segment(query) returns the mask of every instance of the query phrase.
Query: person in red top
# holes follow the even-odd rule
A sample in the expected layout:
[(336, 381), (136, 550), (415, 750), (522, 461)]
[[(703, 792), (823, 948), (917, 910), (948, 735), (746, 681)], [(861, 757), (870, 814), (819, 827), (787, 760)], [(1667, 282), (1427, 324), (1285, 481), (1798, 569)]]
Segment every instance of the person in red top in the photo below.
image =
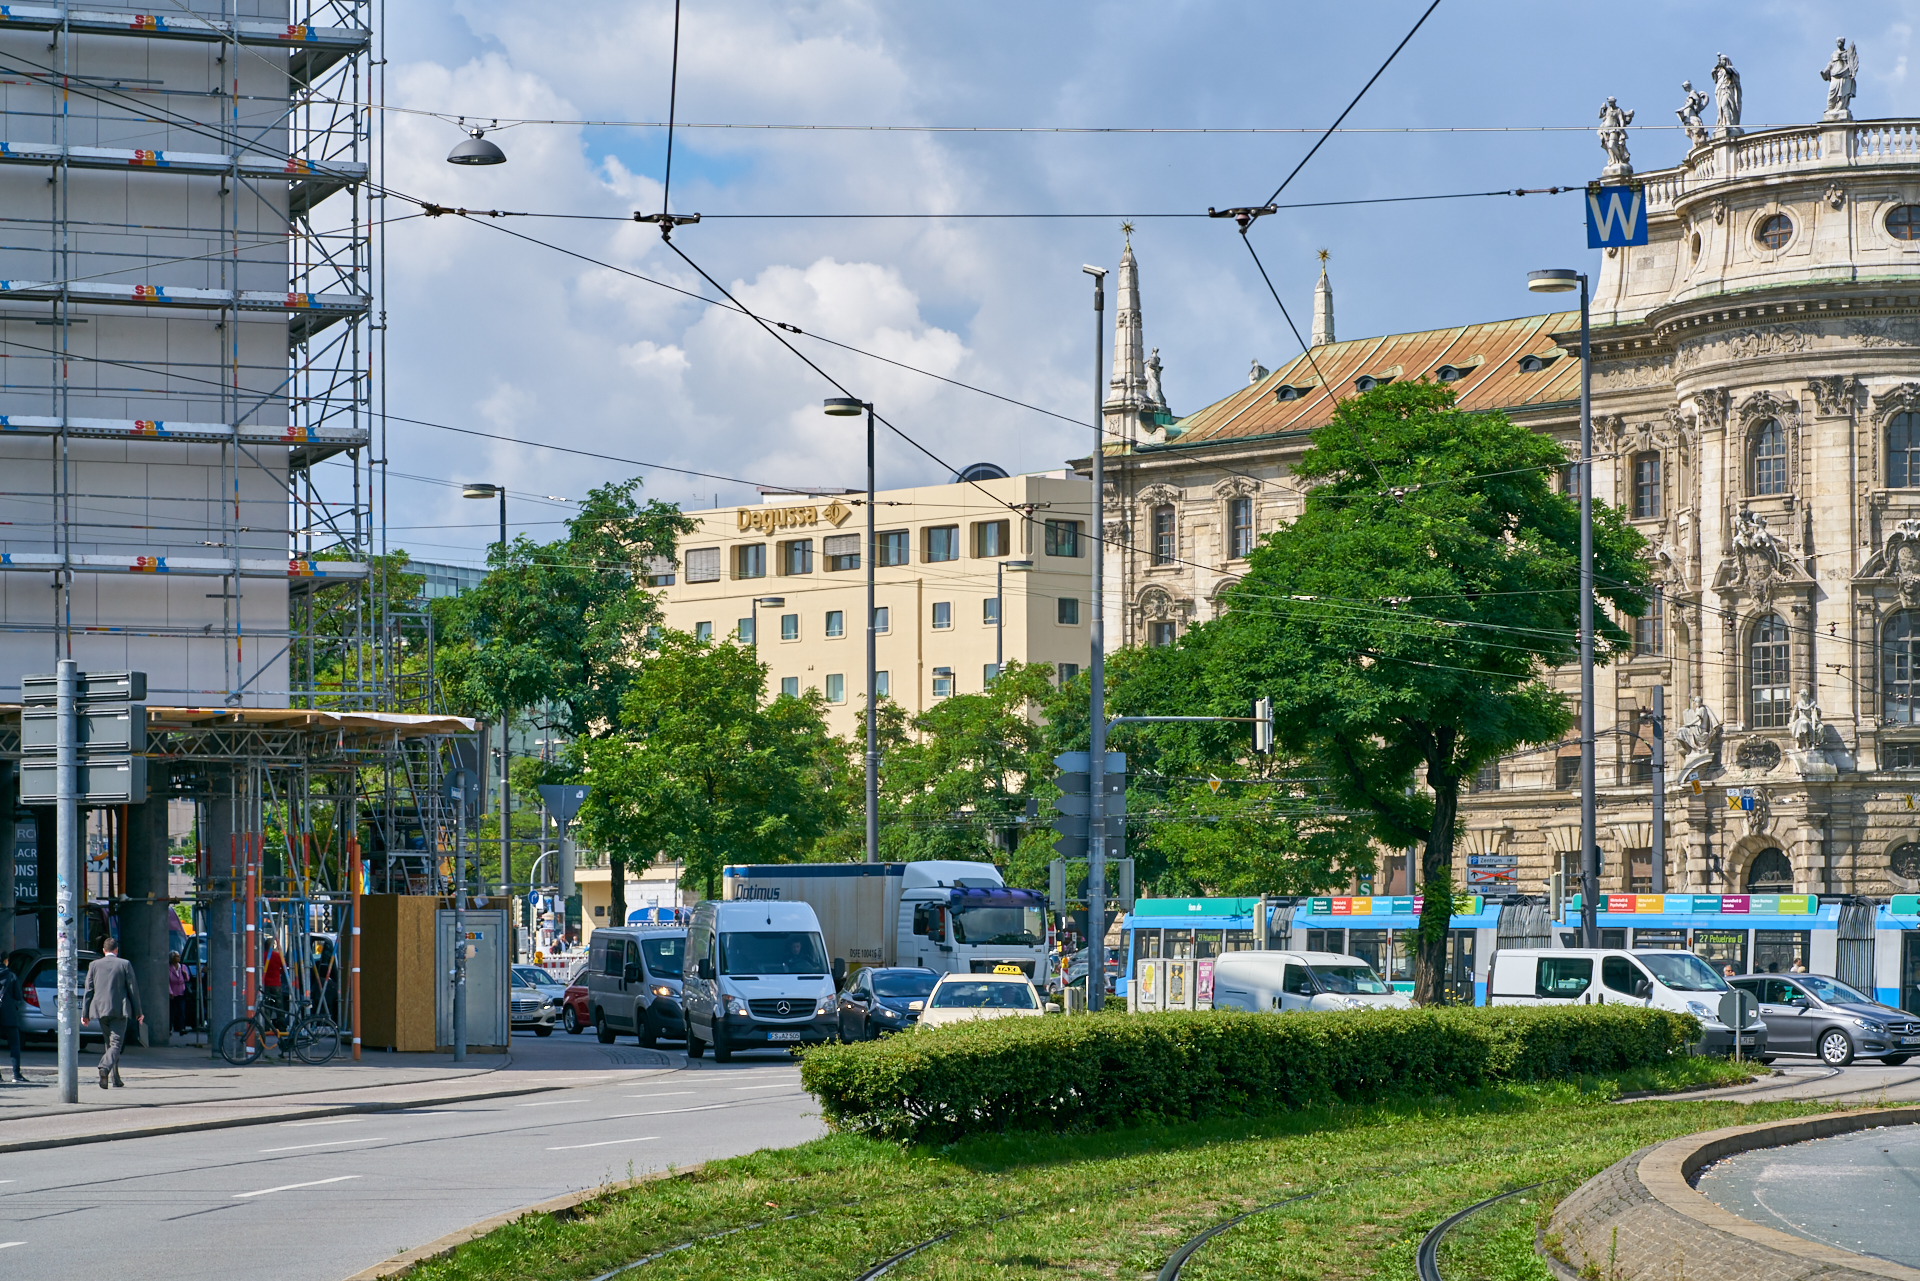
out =
[(289, 1057), (288, 1035), (291, 1031), (289, 1015), (288, 980), (284, 958), (275, 943), (269, 938), (262, 982), (262, 1000), (267, 1013), (266, 1023), (280, 1034), (280, 1058)]

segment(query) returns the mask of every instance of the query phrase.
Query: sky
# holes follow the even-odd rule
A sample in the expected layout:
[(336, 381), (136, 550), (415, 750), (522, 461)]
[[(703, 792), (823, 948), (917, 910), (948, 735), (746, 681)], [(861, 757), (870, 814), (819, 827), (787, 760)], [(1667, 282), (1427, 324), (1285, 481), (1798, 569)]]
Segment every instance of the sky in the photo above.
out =
[[(624, 273), (719, 297), (634, 211), (659, 212), (666, 148), (668, 118), (673, 0), (573, 0), (562, 6), (479, 0), (413, 0), (387, 8), (384, 145), (386, 401), (389, 414), (488, 432), (504, 442), (396, 422), (389, 429), (388, 543), (421, 559), (479, 564), (496, 533), (497, 507), (460, 499), (462, 481), (505, 483), (511, 531), (549, 540), (588, 489), (638, 474), (646, 495), (692, 508), (758, 501), (755, 486), (864, 486), (862, 423), (820, 413), (834, 386), (750, 320)], [(883, 432), (877, 453), (881, 487), (941, 482), (978, 460), (1015, 472), (1055, 468), (1088, 452), (1093, 390), (1091, 288), (1081, 264), (1115, 266), (1131, 218), (1148, 346), (1159, 347), (1170, 408), (1189, 414), (1298, 353), (1298, 344), (1231, 222), (1191, 215), (1265, 201), (1310, 150), (1318, 132), (1101, 134), (686, 129), (674, 132), (671, 209), (707, 219), (673, 234), (686, 257), (758, 313), (804, 330), (791, 344), (919, 444)], [(699, 124), (1325, 129), (1377, 70), (1431, 0), (1331, 5), (1220, 2), (897, 4), (691, 0), (681, 9), (676, 120)], [(1584, 184), (1605, 162), (1591, 128), (1607, 95), (1636, 112), (1630, 148), (1638, 172), (1670, 167), (1685, 151), (1674, 117), (1684, 79), (1711, 92), (1710, 68), (1723, 51), (1742, 73), (1746, 126), (1815, 122), (1826, 103), (1821, 69), (1839, 35), (1859, 44), (1858, 118), (1920, 116), (1920, 94), (1907, 72), (1917, 3), (1615, 3), (1587, 6), (1445, 0), (1278, 199), (1281, 206)], [(1353, 338), (1541, 313), (1524, 275), (1543, 266), (1597, 269), (1575, 194), (1290, 208), (1256, 222), (1249, 236), (1302, 335), (1310, 329), (1318, 249), (1328, 250), (1339, 337)], [(510, 157), (499, 167), (452, 167), (443, 157), (463, 136), (448, 115), (507, 125), (488, 134)], [(1064, 416), (1022, 408), (820, 342), (815, 334)], [(403, 199), (548, 216), (490, 220), (423, 217)], [(613, 455), (633, 464), (561, 453), (554, 445)], [(940, 214), (882, 220), (795, 215)]]

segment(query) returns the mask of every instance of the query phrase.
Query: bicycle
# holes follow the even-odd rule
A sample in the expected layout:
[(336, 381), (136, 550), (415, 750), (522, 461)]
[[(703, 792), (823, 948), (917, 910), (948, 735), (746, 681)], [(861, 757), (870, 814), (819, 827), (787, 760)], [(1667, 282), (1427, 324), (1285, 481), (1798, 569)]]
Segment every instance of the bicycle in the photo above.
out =
[(307, 1014), (307, 1001), (299, 1002), (298, 1017), (289, 1020), (290, 1028), (269, 1016), (281, 1013), (263, 1005), (251, 1015), (231, 1020), (221, 1031), (216, 1043), (221, 1057), (238, 1067), (250, 1065), (266, 1055), (269, 1036), (279, 1037), (283, 1057), (289, 1052), (303, 1063), (321, 1065), (336, 1057), (340, 1050), (341, 1032), (335, 1019), (324, 1013)]

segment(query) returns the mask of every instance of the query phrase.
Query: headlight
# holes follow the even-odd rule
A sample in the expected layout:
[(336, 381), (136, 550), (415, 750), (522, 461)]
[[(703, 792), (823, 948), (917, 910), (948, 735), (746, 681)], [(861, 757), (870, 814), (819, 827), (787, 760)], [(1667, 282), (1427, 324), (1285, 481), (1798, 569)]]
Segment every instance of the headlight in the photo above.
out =
[(1357, 1009), (1364, 1008), (1365, 1002), (1355, 997), (1347, 997), (1344, 1001), (1346, 1008), (1353, 1009)]
[(1869, 1019), (1856, 1017), (1854, 1021), (1862, 1030), (1874, 1035), (1887, 1035), (1887, 1026)]
[(746, 1016), (750, 1014), (750, 1007), (745, 999), (738, 997), (732, 997), (727, 1000), (727, 1010), (734, 1015)]
[(882, 1005), (876, 1005), (872, 1012), (877, 1017), (893, 1019), (901, 1017), (900, 1013), (892, 1008)]
[(656, 984), (651, 989), (652, 996), (661, 997), (671, 997), (673, 993), (672, 989), (668, 986), (663, 984)]
[(1703, 1020), (1718, 1022), (1717, 1011), (1711, 1009), (1703, 1002), (1689, 1000), (1687, 1004), (1688, 1010), (1697, 1017)]
[(814, 1013), (816, 1017), (835, 1013), (838, 1007), (837, 994), (828, 994), (818, 1000)]

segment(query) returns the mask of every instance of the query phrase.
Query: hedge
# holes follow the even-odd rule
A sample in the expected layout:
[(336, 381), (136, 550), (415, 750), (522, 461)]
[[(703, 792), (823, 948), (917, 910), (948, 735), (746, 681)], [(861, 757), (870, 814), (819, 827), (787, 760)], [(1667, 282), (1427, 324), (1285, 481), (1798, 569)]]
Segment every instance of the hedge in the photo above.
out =
[(1634, 1069), (1681, 1055), (1701, 1032), (1692, 1016), (1639, 1007), (1608, 1005), (1422, 1009), (1300, 1013), (1184, 1012), (986, 1020), (896, 1035), (877, 1042), (820, 1046), (803, 1055), (800, 1078), (833, 1129), (900, 1139), (949, 1138), (986, 1130), (1100, 1128), (1149, 1121), (1185, 1121), (1212, 1115), (1285, 1111), (1331, 1101), (1362, 1102), (1401, 1092), (1442, 1093), (1484, 1085)]

